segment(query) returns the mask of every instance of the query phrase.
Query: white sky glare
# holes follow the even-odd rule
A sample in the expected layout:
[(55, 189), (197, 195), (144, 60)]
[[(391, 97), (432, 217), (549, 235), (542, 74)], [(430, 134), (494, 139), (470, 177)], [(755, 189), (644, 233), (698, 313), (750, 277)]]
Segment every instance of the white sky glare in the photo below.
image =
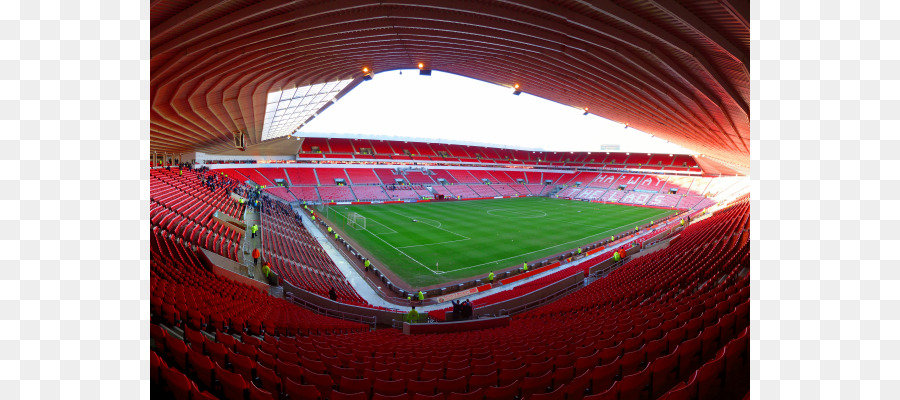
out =
[(624, 129), (623, 125), (591, 114), (584, 116), (582, 110), (529, 95), (525, 86), (520, 96), (512, 96), (513, 89), (452, 74), (433, 71), (431, 76), (420, 76), (417, 70), (388, 71), (375, 75), (373, 80), (363, 82), (299, 130), (295, 136), (312, 137), (376, 137), (387, 139), (450, 142), (467, 142), (505, 147), (536, 149), (551, 151), (600, 151), (602, 144), (621, 145), (620, 151), (635, 152), (697, 154), (685, 148), (631, 128)]

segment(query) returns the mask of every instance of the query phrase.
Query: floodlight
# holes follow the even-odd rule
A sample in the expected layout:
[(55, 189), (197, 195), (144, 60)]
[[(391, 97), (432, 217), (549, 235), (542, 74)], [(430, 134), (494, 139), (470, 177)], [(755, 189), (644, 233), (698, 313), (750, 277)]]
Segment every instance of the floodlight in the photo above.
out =
[(519, 95), (521, 94), (520, 87), (519, 83), (514, 85), (514, 90), (513, 94), (518, 96)]

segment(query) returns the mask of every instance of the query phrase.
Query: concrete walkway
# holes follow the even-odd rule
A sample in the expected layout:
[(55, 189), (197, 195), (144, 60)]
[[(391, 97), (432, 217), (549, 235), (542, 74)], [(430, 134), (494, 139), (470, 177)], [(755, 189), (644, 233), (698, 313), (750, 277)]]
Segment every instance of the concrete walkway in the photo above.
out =
[[(244, 213), (243, 218), (247, 228), (243, 236), (241, 247), (241, 264), (247, 267), (251, 278), (262, 282), (266, 281), (261, 269), (262, 261), (266, 256), (261, 247), (261, 235), (263, 228), (260, 222), (260, 214), (250, 206), (246, 206)], [(252, 250), (258, 247), (263, 254), (258, 266), (254, 266), (254, 261), (252, 257)], [(251, 238), (251, 228), (255, 224), (261, 225), (255, 238)]]

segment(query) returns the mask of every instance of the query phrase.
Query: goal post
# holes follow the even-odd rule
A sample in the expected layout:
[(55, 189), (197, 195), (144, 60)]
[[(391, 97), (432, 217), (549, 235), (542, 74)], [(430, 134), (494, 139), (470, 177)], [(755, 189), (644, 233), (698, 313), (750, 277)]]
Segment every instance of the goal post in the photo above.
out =
[(366, 230), (366, 218), (363, 216), (355, 212), (352, 212), (347, 215), (347, 223), (348, 227), (353, 227), (351, 228)]

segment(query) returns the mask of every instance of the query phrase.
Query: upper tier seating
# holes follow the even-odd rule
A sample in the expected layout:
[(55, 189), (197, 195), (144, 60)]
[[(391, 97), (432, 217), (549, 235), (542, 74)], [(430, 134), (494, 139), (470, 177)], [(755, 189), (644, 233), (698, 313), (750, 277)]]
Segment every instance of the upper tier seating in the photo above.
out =
[(463, 170), (446, 170), (457, 182), (462, 183), (482, 183), (480, 180), (475, 178), (469, 171)]
[(664, 186), (669, 176), (659, 175), (646, 175), (640, 179), (640, 182), (636, 185), (634, 189), (641, 191), (646, 191), (659, 192)]
[(316, 178), (315, 171), (311, 168), (286, 168), (285, 170), (292, 185), (315, 185), (320, 184)]
[(275, 185), (275, 180), (277, 179), (284, 180), (287, 185), (286, 176), (283, 168), (257, 168), (252, 170), (255, 171), (268, 180), (272, 184), (260, 183), (269, 186)]
[(445, 179), (447, 183), (452, 184), (460, 183), (446, 170), (433, 169), (434, 174), (430, 177), (436, 182), (438, 182), (438, 179), (441, 178)]
[(497, 183), (509, 184), (512, 183), (518, 183), (505, 172), (503, 171), (487, 171), (493, 177), (492, 182)]
[(642, 175), (626, 174), (620, 176), (610, 188), (617, 189), (621, 185), (626, 185), (625, 190), (633, 190), (640, 182), (643, 177)]
[(341, 179), (346, 184), (348, 180), (347, 176), (342, 168), (315, 168), (315, 172), (318, 177), (319, 183), (323, 185), (336, 185), (337, 183), (336, 179)]
[(301, 148), (301, 152), (314, 152), (313, 147), (318, 147), (319, 151), (324, 153), (328, 153), (332, 152), (328, 146), (328, 142), (326, 138), (305, 138), (302, 143)]
[(430, 185), (435, 183), (430, 176), (424, 174), (420, 172), (414, 171), (408, 171), (405, 176), (406, 180), (413, 184), (426, 184)]
[(382, 183), (372, 169), (354, 168), (347, 168), (346, 172), (351, 184), (355, 185), (368, 184), (382, 184)]
[(621, 174), (611, 173), (603, 173), (598, 175), (596, 179), (588, 185), (589, 187), (604, 188), (608, 188), (612, 187)]
[(664, 194), (669, 193), (670, 189), (674, 188), (677, 189), (677, 194), (682, 195), (688, 194), (688, 190), (692, 184), (695, 178), (691, 177), (671, 176), (667, 181), (663, 187), (659, 192)]
[(576, 174), (572, 174), (570, 178), (562, 178), (559, 183), (569, 185), (574, 185), (579, 182), (580, 182), (582, 186), (586, 186), (596, 178), (599, 174), (595, 172), (580, 172)]
[(467, 171), (475, 178), (476, 183), (483, 183), (485, 179), (491, 183), (498, 183), (497, 179), (488, 171), (480, 170), (471, 170)]
[(378, 169), (374, 169), (374, 172), (385, 185), (391, 185), (396, 184), (396, 179), (400, 179), (404, 182), (406, 182), (404, 175), (395, 175), (392, 169), (386, 168), (380, 168)]
[(327, 140), (330, 148), (333, 153), (355, 153), (351, 139), (331, 138)]
[(626, 164), (635, 165), (646, 165), (649, 161), (652, 155), (641, 153), (633, 153), (628, 156), (625, 162)]

